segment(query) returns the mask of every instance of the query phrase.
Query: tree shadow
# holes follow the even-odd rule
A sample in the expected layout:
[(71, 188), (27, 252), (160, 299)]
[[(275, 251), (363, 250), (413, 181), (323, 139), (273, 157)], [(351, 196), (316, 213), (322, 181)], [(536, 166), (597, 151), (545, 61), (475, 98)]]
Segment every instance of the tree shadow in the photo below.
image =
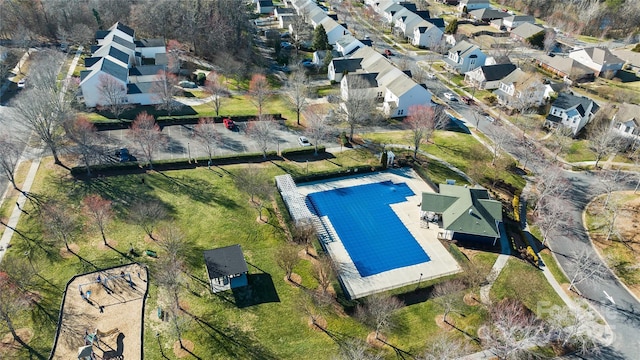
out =
[(414, 355), (407, 351), (401, 349), (388, 342), (383, 339), (379, 338), (375, 339), (390, 347), (394, 350), (395, 353), (397, 358), (402, 359), (407, 359), (407, 357), (414, 359), (415, 359), (415, 355)]
[(159, 176), (154, 176), (153, 185), (175, 194), (183, 194), (188, 196), (194, 200), (203, 203), (211, 203), (213, 202), (222, 206), (233, 209), (237, 207), (237, 204), (229, 198), (223, 196), (222, 192), (216, 192), (213, 184), (204, 180), (191, 177), (172, 177), (163, 172), (156, 172)]
[(235, 327), (228, 327), (223, 329), (213, 326), (210, 322), (203, 318), (183, 310), (183, 312), (195, 320), (200, 327), (208, 334), (211, 339), (215, 341), (218, 348), (226, 352), (230, 358), (242, 358), (260, 360), (277, 360), (276, 356), (263, 346), (254, 338), (249, 334)]

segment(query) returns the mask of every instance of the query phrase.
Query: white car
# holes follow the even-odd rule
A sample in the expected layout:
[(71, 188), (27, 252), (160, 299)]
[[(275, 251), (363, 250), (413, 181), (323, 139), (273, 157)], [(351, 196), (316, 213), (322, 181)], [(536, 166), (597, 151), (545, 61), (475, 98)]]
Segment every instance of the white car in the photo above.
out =
[(22, 79), (17, 83), (17, 87), (20, 88), (24, 88), (26, 84), (26, 79), (22, 78), (24, 79)]
[(427, 78), (432, 80), (436, 78), (436, 75), (434, 73), (428, 72), (426, 75)]
[(308, 139), (304, 136), (300, 136), (298, 139), (298, 143), (303, 147), (311, 146), (311, 144)]
[(492, 123), (496, 120), (492, 117), (493, 116), (488, 115), (487, 116), (486, 114), (485, 119), (488, 121)]
[(446, 99), (451, 101), (455, 101), (457, 100), (456, 96), (453, 93), (447, 92), (443, 94)]

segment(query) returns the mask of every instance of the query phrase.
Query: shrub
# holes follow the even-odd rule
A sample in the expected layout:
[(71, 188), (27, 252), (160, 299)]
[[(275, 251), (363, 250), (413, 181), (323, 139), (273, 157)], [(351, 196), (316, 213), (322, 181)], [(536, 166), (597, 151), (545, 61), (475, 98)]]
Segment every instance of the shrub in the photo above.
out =
[(489, 95), (485, 97), (485, 100), (491, 105), (495, 104), (497, 101), (497, 97), (494, 95)]
[(512, 201), (513, 211), (514, 220), (519, 222), (520, 221), (519, 200), (519, 196), (515, 195), (517, 196), (514, 196)]
[(639, 44), (636, 44), (634, 48), (633, 47), (631, 51), (636, 52), (640, 52), (640, 43), (638, 43)]
[(204, 85), (206, 79), (206, 75), (204, 73), (200, 72), (197, 74), (197, 78), (196, 80), (198, 85), (202, 86), (203, 85)]
[(340, 135), (340, 140), (342, 145), (345, 146), (349, 144), (349, 141), (345, 131), (342, 131)]
[(539, 260), (538, 256), (532, 248), (531, 246), (528, 246), (526, 249), (527, 256), (529, 260), (533, 262), (533, 264), (537, 265)]

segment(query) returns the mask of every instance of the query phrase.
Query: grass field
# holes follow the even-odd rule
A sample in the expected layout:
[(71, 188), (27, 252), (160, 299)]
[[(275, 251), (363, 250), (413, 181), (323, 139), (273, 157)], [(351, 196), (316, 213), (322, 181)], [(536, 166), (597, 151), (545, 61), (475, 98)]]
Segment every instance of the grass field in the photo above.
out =
[[(233, 178), (245, 165), (226, 166), (221, 168), (172, 171), (98, 178), (87, 182), (70, 179), (66, 170), (45, 159), (42, 163), (32, 190), (41, 199), (55, 199), (70, 206), (69, 216), (79, 215), (80, 224), (71, 241), (77, 248), (76, 255), (64, 258), (60, 251), (62, 244), (53, 242), (41, 225), (37, 210), (28, 205), (29, 216), (23, 216), (17, 228), (30, 239), (14, 238), (8, 257), (23, 258), (26, 254), (41, 277), (34, 277), (30, 286), (39, 293), (39, 306), (18, 315), (15, 320), (18, 328), (31, 328), (35, 333), (29, 344), (39, 354), (46, 357), (52, 345), (64, 285), (73, 275), (130, 262), (125, 256), (132, 247), (138, 255), (132, 260), (149, 265), (151, 279), (145, 319), (144, 336), (145, 358), (153, 360), (173, 357), (173, 345), (177, 338), (170, 323), (158, 320), (157, 309), (166, 307), (167, 301), (163, 291), (158, 288), (154, 279), (163, 270), (157, 267), (158, 260), (144, 255), (145, 250), (155, 251), (161, 259), (165, 254), (157, 242), (147, 237), (142, 229), (131, 220), (129, 210), (134, 203), (154, 199), (166, 205), (170, 217), (154, 230), (156, 238), (166, 226), (183, 232), (188, 277), (180, 293), (181, 306), (186, 311), (179, 322), (186, 329), (182, 337), (195, 343), (194, 354), (203, 359), (251, 358), (268, 359), (334, 358), (341, 343), (350, 338), (364, 339), (371, 330), (352, 315), (357, 301), (346, 300), (335, 282), (339, 306), (314, 308), (327, 320), (326, 332), (310, 328), (305, 305), (308, 292), (319, 286), (312, 276), (312, 264), (307, 260), (301, 260), (293, 271), (301, 276), (301, 288), (284, 282), (284, 271), (276, 264), (276, 250), (285, 244), (286, 234), (276, 215), (276, 206), (288, 217), (281, 201), (269, 202), (263, 214), (269, 221), (265, 224), (257, 221), (258, 213), (249, 200), (249, 195), (236, 188)], [(434, 319), (444, 310), (438, 301), (429, 300), (433, 281), (392, 291), (408, 305), (397, 312), (397, 327), (385, 332), (387, 341), (403, 351), (416, 355), (420, 354), (426, 341), (441, 330)], [(214, 295), (210, 293), (202, 256), (202, 250), (241, 243), (250, 271), (254, 293), (230, 292)], [(528, 264), (512, 258), (492, 290), (494, 299), (509, 296), (519, 298), (535, 311), (537, 301), (555, 303), (559, 300), (539, 272)], [(270, 177), (287, 172), (296, 175), (334, 170), (363, 164), (376, 165), (379, 160), (364, 148), (346, 149), (332, 157), (284, 160), (255, 165)], [(439, 131), (424, 149), (465, 170), (491, 158), (486, 149), (467, 134)], [(115, 217), (105, 232), (112, 248), (103, 246), (98, 232), (82, 218), (81, 198), (96, 193), (112, 201)], [(450, 316), (457, 326), (475, 338), (478, 326), (486, 320), (486, 310), (480, 306), (469, 306), (460, 301), (459, 312)], [(460, 180), (455, 173), (435, 162), (429, 162), (425, 173), (436, 183), (449, 178)], [(364, 135), (373, 142), (402, 144), (407, 135), (401, 131)], [(495, 261), (497, 254), (476, 252), (470, 260), (490, 267)], [(29, 356), (25, 350), (0, 355), (7, 359), (22, 359)], [(390, 346), (383, 349), (385, 358), (392, 359), (396, 356)], [(11, 206), (4, 203), (0, 211), (4, 217)], [(467, 339), (461, 332), (453, 329), (452, 336)], [(527, 278), (526, 289), (522, 288), (522, 277)], [(411, 156), (399, 149), (398, 156)], [(450, 296), (462, 298), (464, 291)]]

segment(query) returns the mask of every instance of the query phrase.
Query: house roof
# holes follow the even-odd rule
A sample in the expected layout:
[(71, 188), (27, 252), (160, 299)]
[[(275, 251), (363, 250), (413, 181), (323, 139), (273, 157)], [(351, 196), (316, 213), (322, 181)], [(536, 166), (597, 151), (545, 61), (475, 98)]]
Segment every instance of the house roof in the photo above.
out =
[(640, 67), (640, 54), (637, 52), (632, 51), (628, 49), (621, 48), (617, 48), (612, 51), (614, 55), (627, 62), (634, 65), (635, 66)]
[(429, 18), (424, 20), (434, 25), (439, 28), (445, 28), (446, 25), (445, 24), (444, 19), (440, 18)]
[(568, 57), (556, 56), (552, 57), (545, 55), (539, 55), (538, 60), (544, 64), (556, 70), (569, 75), (578, 77), (588, 75), (593, 75), (594, 71), (584, 65), (573, 59)]
[(440, 193), (422, 193), (422, 211), (429, 211), (442, 214), (443, 228), (456, 232), (491, 237), (500, 237), (497, 227), (497, 222), (502, 222), (502, 206), (500, 202), (489, 198), (488, 190), (480, 188), (471, 188), (460, 186), (444, 184), (439, 184)]
[(489, 4), (489, 0), (461, 0), (459, 3), (464, 5), (471, 4)]
[(417, 29), (419, 33), (424, 34), (427, 30), (431, 28), (436, 27), (434, 24), (429, 22), (425, 20), (423, 20), (415, 26), (414, 31)]
[(138, 47), (163, 47), (165, 46), (165, 42), (164, 38), (153, 38), (151, 39), (140, 39), (135, 41), (135, 46)]
[(95, 35), (95, 39), (97, 40), (104, 39), (110, 32), (111, 31), (105, 30), (97, 30)]
[[(354, 88), (354, 80), (356, 80), (356, 84), (364, 85), (358, 88), (367, 88), (378, 87), (378, 83), (376, 79), (378, 73), (364, 73), (354, 73), (346, 75), (347, 82), (350, 83), (349, 87), (350, 89)], [(357, 82), (356, 78), (362, 80), (362, 82)]]
[[(100, 70), (126, 83), (128, 78), (128, 68), (121, 65), (106, 58), (102, 58), (101, 63), (99, 67)], [(97, 63), (100, 64), (100, 62)]]
[(500, 80), (504, 78), (518, 68), (515, 64), (495, 64), (497, 65), (481, 66), (481, 70), (484, 74), (486, 81), (495, 81)]
[(345, 71), (349, 72), (353, 72), (361, 68), (361, 64), (362, 58), (334, 58), (332, 61), (334, 67), (335, 73), (342, 73)]
[(357, 40), (354, 36), (350, 34), (345, 34), (347, 35), (344, 35), (336, 41), (336, 44), (339, 45), (344, 48), (351, 44), (355, 41), (357, 41)]
[(559, 93), (557, 99), (553, 102), (552, 106), (567, 111), (572, 109), (576, 109), (580, 112), (581, 116), (584, 116), (586, 110), (592, 102), (595, 109), (591, 113), (595, 113), (599, 107), (593, 100), (583, 96), (577, 96), (564, 92), (561, 93)]
[(129, 41), (126, 40), (118, 36), (114, 35), (112, 41), (117, 44), (124, 46), (132, 50), (135, 50), (135, 45), (133, 42)]
[(117, 29), (123, 32), (128, 35), (133, 37), (134, 35), (134, 31), (132, 28), (125, 25), (120, 22), (117, 22), (109, 28), (109, 31), (111, 31), (115, 29)]
[(154, 82), (150, 82), (146, 81), (148, 82), (136, 82), (127, 84), (127, 94), (135, 94), (148, 93), (152, 93), (153, 91)]
[(453, 47), (448, 51), (451, 53), (458, 53), (460, 57), (464, 57), (479, 48), (478, 46), (470, 43), (465, 40), (459, 42)]
[(597, 64), (612, 63), (616, 64), (620, 63), (624, 63), (625, 61), (616, 56), (617, 55), (612, 54), (608, 48), (593, 47), (587, 48), (580, 50), (575, 51), (580, 51), (584, 50), (589, 57)]
[(204, 259), (208, 274), (210, 279), (215, 279), (226, 276), (247, 273), (248, 271), (247, 265), (240, 245), (235, 245), (204, 251)]
[(129, 75), (132, 76), (139, 76), (156, 75), (160, 70), (164, 70), (166, 68), (162, 65), (144, 65), (135, 67), (129, 69)]
[(511, 29), (511, 33), (517, 35), (518, 37), (526, 39), (530, 37), (543, 31), (544, 31), (544, 28), (538, 25), (537, 25), (530, 23), (523, 23), (517, 27), (512, 30)]
[(273, 6), (273, 4), (272, 0), (259, 0), (258, 2), (260, 6), (260, 7), (264, 7)]
[(501, 19), (510, 16), (509, 13), (494, 9), (488, 8), (484, 8), (482, 9), (478, 9), (470, 11), (469, 14), (476, 19), (486, 21), (496, 19)]
[[(623, 103), (618, 105), (618, 110), (615, 116), (618, 122), (625, 122), (629, 121), (640, 120), (640, 105), (631, 104), (627, 103)], [(637, 122), (633, 127), (638, 127)]]
[(535, 22), (535, 18), (533, 16), (529, 15), (511, 15), (507, 12), (508, 16), (504, 17), (504, 21), (508, 21), (512, 23), (514, 22), (521, 21), (519, 22), (525, 21), (533, 23)]

